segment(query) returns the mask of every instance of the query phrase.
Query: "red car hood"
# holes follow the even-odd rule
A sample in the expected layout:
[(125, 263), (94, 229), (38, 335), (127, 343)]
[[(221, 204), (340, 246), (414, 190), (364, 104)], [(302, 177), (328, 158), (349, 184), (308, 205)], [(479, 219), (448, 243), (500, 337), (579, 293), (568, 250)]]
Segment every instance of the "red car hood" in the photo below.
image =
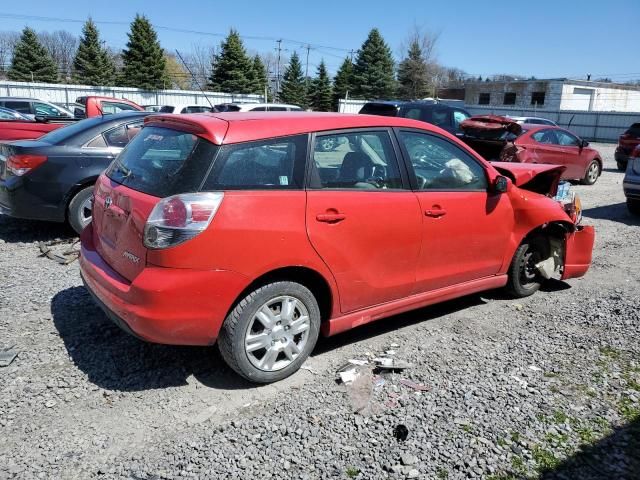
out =
[(512, 119), (507, 117), (495, 115), (475, 115), (461, 122), (460, 127), (464, 133), (476, 135), (477, 137), (480, 132), (492, 133), (490, 134), (509, 132), (518, 135), (522, 132), (522, 126)]
[(493, 162), (490, 164), (502, 174), (510, 178), (516, 186), (520, 187), (524, 186), (542, 174), (549, 180), (548, 191), (543, 193), (556, 193), (552, 191), (556, 189), (562, 173), (567, 167), (559, 165), (519, 163), (507, 162)]

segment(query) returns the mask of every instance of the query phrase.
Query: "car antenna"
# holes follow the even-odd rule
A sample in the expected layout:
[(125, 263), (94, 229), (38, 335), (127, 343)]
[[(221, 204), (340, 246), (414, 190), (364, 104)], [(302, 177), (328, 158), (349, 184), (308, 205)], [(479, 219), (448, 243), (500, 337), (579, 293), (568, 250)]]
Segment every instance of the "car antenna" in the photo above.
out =
[(191, 76), (193, 81), (196, 85), (209, 104), (212, 109), (212, 111), (217, 111), (216, 109), (204, 91), (200, 84), (191, 70), (177, 49), (175, 51), (177, 55)]

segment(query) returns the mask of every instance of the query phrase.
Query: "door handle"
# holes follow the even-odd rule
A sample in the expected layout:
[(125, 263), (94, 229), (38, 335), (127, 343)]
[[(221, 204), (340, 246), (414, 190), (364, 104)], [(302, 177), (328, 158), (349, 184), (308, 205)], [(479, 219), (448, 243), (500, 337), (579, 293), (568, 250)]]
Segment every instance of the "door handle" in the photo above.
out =
[(346, 215), (345, 214), (335, 213), (326, 213), (324, 214), (319, 214), (316, 216), (316, 220), (320, 222), (331, 223), (337, 223), (346, 219)]
[(446, 215), (447, 211), (445, 209), (439, 208), (433, 208), (425, 211), (425, 216), (436, 218), (442, 217), (442, 216)]

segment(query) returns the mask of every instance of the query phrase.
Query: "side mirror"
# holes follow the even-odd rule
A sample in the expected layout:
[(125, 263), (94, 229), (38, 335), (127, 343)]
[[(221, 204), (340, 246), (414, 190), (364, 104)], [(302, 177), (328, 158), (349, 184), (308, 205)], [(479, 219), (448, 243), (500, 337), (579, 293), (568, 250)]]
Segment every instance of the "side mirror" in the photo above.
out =
[(508, 186), (508, 181), (507, 177), (503, 176), (500, 175), (495, 178), (493, 182), (493, 191), (496, 193), (503, 193), (507, 192)]
[(589, 146), (589, 142), (585, 140), (581, 140), (580, 143), (580, 148), (584, 148)]

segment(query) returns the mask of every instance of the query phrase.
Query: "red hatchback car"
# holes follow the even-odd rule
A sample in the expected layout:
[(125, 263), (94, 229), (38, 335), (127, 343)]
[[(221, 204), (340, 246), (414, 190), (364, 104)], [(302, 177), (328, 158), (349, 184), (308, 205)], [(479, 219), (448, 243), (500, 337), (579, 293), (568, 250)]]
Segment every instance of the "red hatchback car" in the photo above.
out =
[(571, 132), (556, 126), (533, 124), (519, 124), (511, 118), (492, 115), (479, 115), (464, 121), (461, 126), (465, 134), (462, 140), (475, 148), (489, 160), (498, 158), (502, 161), (512, 162), (550, 164), (566, 166), (561, 178), (569, 180), (578, 180), (585, 185), (593, 185), (601, 174), (603, 165), (601, 156), (597, 150), (589, 147), (589, 142), (581, 139)]
[[(594, 238), (594, 228), (579, 225), (579, 203), (576, 198), (561, 202), (554, 199), (563, 167), (545, 165), (489, 164), (455, 137), (434, 126), (408, 119), (360, 115), (296, 113), (225, 113), (153, 117), (98, 180), (94, 192), (93, 222), (82, 232), (81, 273), (87, 287), (106, 314), (127, 331), (147, 341), (183, 345), (218, 345), (224, 359), (237, 373), (254, 382), (278, 381), (296, 371), (313, 349), (319, 334), (331, 335), (402, 312), (476, 292), (505, 286), (516, 298), (533, 294), (544, 280), (553, 276), (565, 279), (584, 275), (590, 265)], [(333, 149), (315, 148), (330, 139)]]

